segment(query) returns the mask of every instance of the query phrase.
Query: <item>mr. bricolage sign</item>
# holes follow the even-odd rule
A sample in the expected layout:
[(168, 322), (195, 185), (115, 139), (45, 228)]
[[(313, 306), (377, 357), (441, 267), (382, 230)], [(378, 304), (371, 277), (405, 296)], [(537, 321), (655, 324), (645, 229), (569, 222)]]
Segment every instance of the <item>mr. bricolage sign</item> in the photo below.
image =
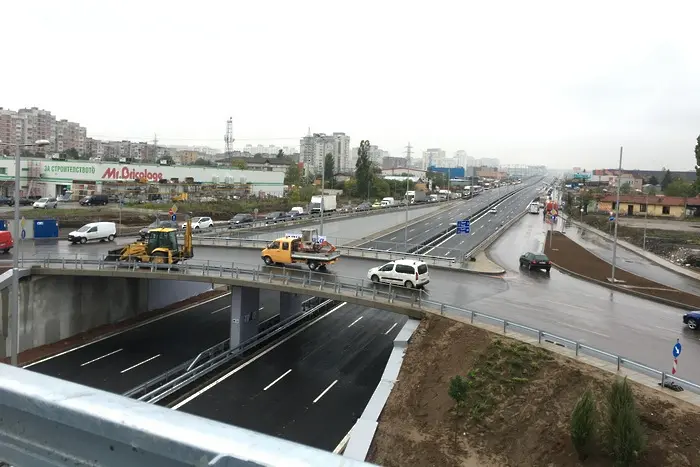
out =
[(145, 168), (134, 168), (130, 166), (124, 166), (120, 168), (107, 168), (102, 175), (101, 179), (116, 180), (126, 180), (145, 179), (149, 181), (158, 181), (163, 179), (163, 173), (150, 171)]
[(163, 172), (156, 172), (143, 168), (131, 166), (109, 166), (105, 169), (95, 164), (78, 165), (68, 164), (43, 164), (43, 172), (52, 175), (75, 176), (79, 177), (91, 174), (90, 179), (97, 179), (98, 175), (101, 179), (108, 180), (126, 180), (145, 179), (149, 181), (158, 181), (164, 177)]

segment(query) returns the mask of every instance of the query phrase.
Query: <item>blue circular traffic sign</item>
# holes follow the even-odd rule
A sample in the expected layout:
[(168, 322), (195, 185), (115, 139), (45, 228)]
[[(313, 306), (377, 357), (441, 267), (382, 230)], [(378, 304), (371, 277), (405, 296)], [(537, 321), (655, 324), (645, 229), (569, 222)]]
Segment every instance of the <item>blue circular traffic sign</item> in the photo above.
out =
[(674, 358), (678, 358), (680, 356), (682, 349), (682, 347), (679, 341), (677, 341), (673, 348), (673, 354)]
[(171, 217), (171, 218), (173, 222), (176, 221), (176, 214), (173, 213)]
[(21, 234), (21, 238), (24, 239), (26, 238), (26, 230), (24, 229), (22, 229)]

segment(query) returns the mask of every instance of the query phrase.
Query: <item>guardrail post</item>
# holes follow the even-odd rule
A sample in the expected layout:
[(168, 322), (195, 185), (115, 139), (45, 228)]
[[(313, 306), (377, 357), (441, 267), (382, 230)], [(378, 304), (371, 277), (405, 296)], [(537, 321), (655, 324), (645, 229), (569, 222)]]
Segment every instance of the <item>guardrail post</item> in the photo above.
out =
[(74, 269), (78, 270), (78, 254), (75, 255)]
[(578, 342), (576, 342), (575, 349), (575, 354), (578, 358), (579, 355), (580, 343)]
[(223, 277), (223, 265), (220, 265), (220, 273), (219, 277)]
[(376, 288), (373, 288), (372, 299), (372, 300), (376, 300)]
[(236, 267), (234, 271), (235, 273), (235, 278), (238, 279), (239, 279), (239, 268)]
[(441, 304), (440, 307), (440, 315), (443, 316), (444, 316), (444, 304)]
[(622, 358), (619, 356), (617, 356), (617, 370), (619, 373), (621, 366), (622, 362)]
[(324, 279), (322, 276), (320, 282), (319, 290), (322, 290), (323, 288), (324, 283)]
[(540, 330), (538, 330), (538, 343), (542, 343), (543, 332)]
[(356, 284), (355, 297), (359, 296), (359, 291), (360, 289), (359, 284)]
[(666, 372), (664, 371), (662, 371), (661, 374), (661, 384), (662, 388), (665, 387)]
[(503, 320), (503, 333), (506, 334), (507, 324), (508, 323), (507, 320)]

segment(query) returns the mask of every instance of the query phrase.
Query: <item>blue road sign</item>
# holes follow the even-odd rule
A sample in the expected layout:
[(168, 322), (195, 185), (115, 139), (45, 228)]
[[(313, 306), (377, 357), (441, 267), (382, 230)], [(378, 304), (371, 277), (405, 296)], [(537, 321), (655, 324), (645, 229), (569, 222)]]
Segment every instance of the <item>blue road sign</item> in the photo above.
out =
[(26, 238), (26, 230), (24, 229), (22, 229), (21, 234), (21, 238), (24, 239)]
[(468, 220), (459, 220), (461, 221), (457, 221), (457, 228), (456, 233), (459, 234), (469, 234), (470, 232), (470, 221)]
[(615, 222), (615, 216), (610, 216), (609, 219), (609, 221), (613, 222), (614, 220)]
[(176, 214), (172, 214), (171, 218), (173, 222), (176, 221)]
[(673, 348), (673, 354), (674, 358), (678, 358), (680, 356), (682, 349), (682, 347), (679, 341), (677, 341)]

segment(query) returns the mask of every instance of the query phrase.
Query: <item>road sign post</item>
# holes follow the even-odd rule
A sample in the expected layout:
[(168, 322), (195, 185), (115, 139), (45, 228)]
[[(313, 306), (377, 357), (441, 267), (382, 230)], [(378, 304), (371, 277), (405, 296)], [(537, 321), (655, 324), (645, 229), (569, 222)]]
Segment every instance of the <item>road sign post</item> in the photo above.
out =
[(171, 216), (171, 219), (174, 223), (176, 220), (176, 215), (174, 212)]
[(675, 375), (677, 371), (678, 362), (678, 358), (680, 355), (682, 350), (682, 346), (678, 338), (677, 341), (672, 350), (673, 358), (672, 374)]
[[(457, 224), (456, 233), (458, 235), (466, 235), (470, 234), (470, 219), (465, 219), (467, 220), (458, 220), (456, 224)], [(467, 260), (466, 259), (465, 255), (462, 255), (463, 261)]]

